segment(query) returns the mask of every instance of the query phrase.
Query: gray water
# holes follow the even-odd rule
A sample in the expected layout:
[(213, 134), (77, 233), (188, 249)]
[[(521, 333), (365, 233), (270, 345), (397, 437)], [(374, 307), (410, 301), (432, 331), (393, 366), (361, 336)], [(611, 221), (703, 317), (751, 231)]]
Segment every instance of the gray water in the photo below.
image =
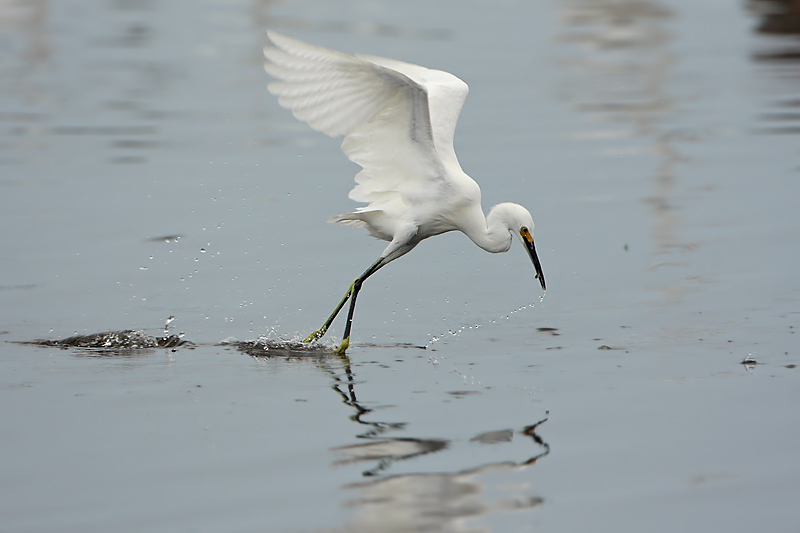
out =
[[(787, 4), (683, 0), (500, 2), (269, 1), (4, 0), (0, 7), (0, 347), (0, 531), (743, 531), (798, 531), (800, 356), (800, 208), (800, 15)], [(484, 207), (511, 200), (531, 209), (548, 290), (543, 299), (530, 262), (517, 244), (508, 254), (488, 255), (459, 233), (436, 237), (372, 277), (361, 292), (348, 359), (319, 351), (247, 350), (242, 341), (292, 339), (318, 328), (352, 280), (376, 259), (384, 245), (357, 230), (324, 223), (329, 217), (356, 207), (347, 197), (356, 170), (332, 140), (298, 122), (269, 95), (259, 53), (268, 27), (334, 49), (391, 57), (453, 72), (471, 86), (455, 139), (460, 162), (482, 187)], [(161, 337), (166, 333), (194, 343), (172, 348), (98, 349), (19, 344), (109, 331), (140, 330)], [(329, 334), (331, 347), (343, 331), (342, 317)]]

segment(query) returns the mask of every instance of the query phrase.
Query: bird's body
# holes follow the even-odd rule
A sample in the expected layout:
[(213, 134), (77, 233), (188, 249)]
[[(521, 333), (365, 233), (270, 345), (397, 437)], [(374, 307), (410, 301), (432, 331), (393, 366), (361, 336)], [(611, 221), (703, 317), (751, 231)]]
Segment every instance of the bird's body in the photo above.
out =
[(347, 348), (356, 296), (363, 281), (380, 268), (408, 252), (424, 239), (454, 230), (462, 231), (481, 248), (490, 252), (505, 252), (510, 248), (514, 232), (528, 248), (543, 289), (545, 284), (532, 239), (533, 223), (530, 213), (518, 204), (505, 203), (495, 206), (486, 218), (482, 210), (480, 186), (461, 169), (453, 147), (455, 127), (468, 91), (466, 83), (448, 73), (394, 60), (369, 56), (352, 56), (312, 45), (268, 31), (269, 42), (264, 50), (266, 71), (279, 80), (269, 85), (269, 90), (278, 97), (279, 103), (313, 128), (331, 136), (343, 135), (342, 149), (348, 158), (362, 167), (355, 179), (357, 184), (350, 193), (350, 199), (369, 204), (330, 220), (364, 227), (374, 236), (390, 242), (377, 261), (353, 283), (328, 321), (306, 340), (315, 340), (323, 335), (348, 298), (352, 298), (341, 353)]

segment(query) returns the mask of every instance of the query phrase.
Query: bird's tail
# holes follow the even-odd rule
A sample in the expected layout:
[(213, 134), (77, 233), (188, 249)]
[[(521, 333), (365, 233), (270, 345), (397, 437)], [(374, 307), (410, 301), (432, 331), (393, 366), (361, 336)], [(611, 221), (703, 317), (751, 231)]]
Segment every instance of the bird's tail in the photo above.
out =
[(351, 225), (357, 227), (365, 226), (366, 222), (362, 219), (359, 213), (342, 213), (342, 214), (332, 217), (326, 222), (331, 223), (341, 223), (345, 225)]
[(391, 236), (386, 235), (371, 224), (368, 219), (370, 211), (365, 212), (343, 213), (339, 215), (332, 217), (327, 221), (330, 223), (339, 223), (357, 228), (364, 227), (369, 231), (370, 235), (378, 239), (391, 241)]

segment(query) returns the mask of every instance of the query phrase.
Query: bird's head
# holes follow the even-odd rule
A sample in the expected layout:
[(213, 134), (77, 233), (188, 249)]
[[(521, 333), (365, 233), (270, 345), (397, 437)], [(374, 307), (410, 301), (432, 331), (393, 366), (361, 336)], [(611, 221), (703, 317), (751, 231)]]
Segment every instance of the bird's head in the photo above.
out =
[(533, 263), (536, 273), (536, 278), (539, 279), (542, 289), (546, 291), (546, 284), (542, 269), (534, 244), (533, 234), (534, 232), (534, 224), (530, 212), (525, 208), (520, 205), (511, 203), (504, 203), (494, 207), (502, 213), (510, 232), (516, 235), (524, 245)]

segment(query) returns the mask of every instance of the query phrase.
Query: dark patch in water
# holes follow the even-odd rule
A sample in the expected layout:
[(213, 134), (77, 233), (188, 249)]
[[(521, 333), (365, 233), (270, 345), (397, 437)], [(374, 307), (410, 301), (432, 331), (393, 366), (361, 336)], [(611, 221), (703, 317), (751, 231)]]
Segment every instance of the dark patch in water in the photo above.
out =
[(417, 345), (410, 343), (391, 343), (387, 344), (367, 343), (360, 343), (356, 346), (361, 347), (384, 348), (407, 348), (411, 349), (428, 350), (427, 346), (423, 346)]
[[(334, 462), (332, 466), (338, 466), (366, 461), (378, 461), (377, 466), (362, 472), (362, 476), (367, 477), (377, 476), (383, 471), (389, 468), (395, 461), (403, 461), (444, 450), (449, 447), (450, 441), (441, 439), (391, 438), (385, 439), (376, 439), (366, 443), (360, 443), (332, 448), (333, 451), (342, 456), (342, 458)], [(347, 487), (354, 487), (359, 485), (354, 484)]]
[(173, 348), (183, 346), (194, 346), (190, 341), (183, 340), (177, 335), (158, 337), (152, 336), (141, 330), (122, 330), (83, 335), (78, 335), (59, 340), (37, 340), (21, 343), (28, 344), (66, 348), (83, 348), (109, 350), (129, 350), (159, 348)]
[(176, 242), (183, 237), (183, 235), (177, 234), (170, 234), (172, 235), (167, 235), (148, 238), (147, 241), (152, 242)]
[(223, 346), (232, 346), (241, 351), (253, 357), (317, 357), (335, 355), (336, 351), (329, 347), (318, 343), (305, 343), (298, 341), (292, 341), (259, 339), (248, 341), (237, 341), (220, 344)]
[(10, 285), (0, 286), (0, 290), (27, 290), (36, 288), (39, 286), (36, 284), (24, 284), (20, 285)]
[(470, 439), (470, 442), (479, 442), (483, 444), (494, 444), (506, 442), (511, 442), (513, 437), (514, 431), (510, 428), (505, 430), (491, 431), (482, 433)]

